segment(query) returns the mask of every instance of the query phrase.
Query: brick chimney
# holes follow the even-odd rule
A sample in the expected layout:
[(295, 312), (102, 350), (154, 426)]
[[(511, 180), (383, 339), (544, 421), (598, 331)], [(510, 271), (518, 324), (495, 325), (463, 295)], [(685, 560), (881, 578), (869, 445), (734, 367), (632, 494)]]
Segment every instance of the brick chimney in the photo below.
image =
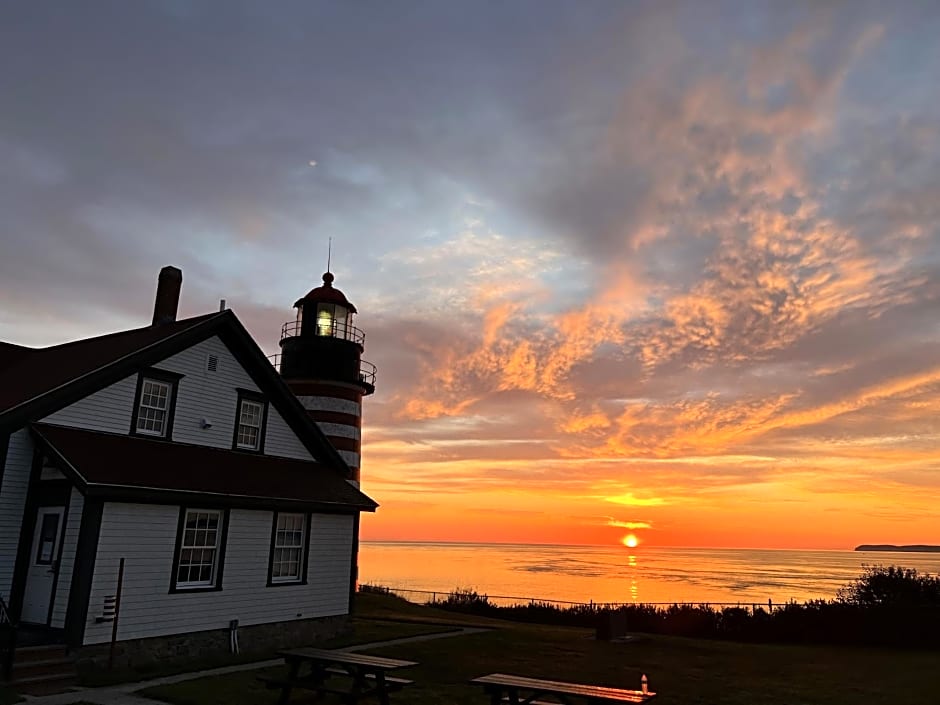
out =
[(182, 271), (178, 268), (171, 266), (165, 266), (160, 270), (154, 306), (152, 325), (156, 325), (174, 322), (176, 320), (182, 281)]

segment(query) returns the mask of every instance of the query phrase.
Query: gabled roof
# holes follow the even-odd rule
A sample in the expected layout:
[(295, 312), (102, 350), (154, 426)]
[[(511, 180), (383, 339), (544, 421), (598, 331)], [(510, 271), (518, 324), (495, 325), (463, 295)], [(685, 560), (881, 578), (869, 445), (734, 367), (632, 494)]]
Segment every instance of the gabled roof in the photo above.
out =
[(19, 429), (103, 388), (215, 335), (221, 338), (265, 395), (316, 460), (342, 474), (349, 475), (347, 464), (317, 426), (231, 310), (220, 312), (68, 343), (24, 353), (13, 366), (0, 371), (0, 432)]
[(35, 351), (35, 349), (4, 342), (0, 341), (0, 371), (15, 364), (27, 356)]
[(10, 367), (0, 366), (0, 414), (52, 391), (156, 343), (163, 341), (221, 314), (214, 313), (170, 323), (129, 330), (39, 349), (19, 348), (26, 352), (13, 359)]
[(320, 510), (345, 511), (374, 511), (377, 504), (329, 468), (318, 463), (187, 444), (43, 424), (32, 424), (33, 432), (60, 469), (68, 475), (85, 495), (132, 501), (139, 498), (175, 500), (184, 503), (216, 501), (229, 505), (260, 506), (280, 505), (314, 507)]

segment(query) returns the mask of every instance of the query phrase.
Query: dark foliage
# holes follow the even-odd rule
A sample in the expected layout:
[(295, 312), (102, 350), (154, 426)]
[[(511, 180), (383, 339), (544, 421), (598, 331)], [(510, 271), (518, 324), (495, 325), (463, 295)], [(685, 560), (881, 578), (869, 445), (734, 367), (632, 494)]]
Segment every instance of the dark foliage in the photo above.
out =
[(881, 605), (903, 605), (907, 606), (926, 605), (940, 606), (940, 576), (921, 575), (914, 569), (908, 569), (897, 566), (865, 566), (865, 572), (852, 583), (839, 590), (838, 599), (845, 603), (870, 606)]
[(561, 607), (545, 602), (499, 606), (492, 603), (487, 596), (468, 589), (456, 590), (444, 599), (432, 602), (433, 606), (461, 612), (525, 622), (596, 628), (599, 638), (609, 638), (613, 612), (625, 616), (629, 631), (691, 637), (723, 639), (747, 642), (816, 643), (920, 648), (940, 648), (940, 577), (921, 575), (911, 568), (868, 566), (860, 577), (840, 590), (836, 600), (815, 600), (800, 604), (795, 602), (763, 608), (759, 606), (716, 608), (706, 604), (661, 606), (640, 604), (615, 607), (589, 604)]
[(442, 608), (460, 612), (465, 612), (475, 614), (484, 614), (494, 607), (489, 601), (487, 595), (481, 595), (469, 589), (458, 589), (448, 595), (448, 597), (441, 601), (433, 603), (434, 605)]

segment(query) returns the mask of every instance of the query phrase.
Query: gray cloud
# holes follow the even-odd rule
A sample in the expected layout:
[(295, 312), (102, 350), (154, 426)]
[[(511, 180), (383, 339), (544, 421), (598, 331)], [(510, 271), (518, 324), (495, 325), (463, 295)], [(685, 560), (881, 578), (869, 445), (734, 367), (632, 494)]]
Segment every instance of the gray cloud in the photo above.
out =
[[(369, 359), (379, 365), (379, 391), (366, 403), (375, 451), (432, 468), (414, 479), (415, 491), (444, 490), (433, 465), (474, 461), (483, 484), (501, 489), (525, 477), (589, 493), (595, 478), (638, 478), (677, 496), (688, 495), (691, 472), (707, 490), (769, 481), (820, 460), (813, 443), (877, 441), (885, 418), (908, 429), (908, 452), (935, 450), (929, 399), (939, 337), (934, 314), (940, 293), (940, 132), (939, 13), (929, 3), (820, 5), (815, 3), (506, 3), (257, 3), (89, 2), (79, 10), (34, 3), (11, 3), (0, 25), (0, 324), (5, 339), (34, 345), (148, 323), (156, 271), (169, 262), (184, 268), (183, 314), (213, 310), (224, 297), (267, 352), (277, 352), (277, 334), (295, 299), (318, 282), (331, 236), (338, 284), (360, 308)], [(770, 455), (781, 462), (729, 460), (729, 467), (617, 464), (618, 459), (661, 461), (693, 454)], [(916, 459), (896, 477), (907, 486), (930, 485), (932, 465)], [(446, 485), (454, 493), (474, 487), (471, 471)], [(559, 467), (578, 457), (595, 461), (575, 472)]]

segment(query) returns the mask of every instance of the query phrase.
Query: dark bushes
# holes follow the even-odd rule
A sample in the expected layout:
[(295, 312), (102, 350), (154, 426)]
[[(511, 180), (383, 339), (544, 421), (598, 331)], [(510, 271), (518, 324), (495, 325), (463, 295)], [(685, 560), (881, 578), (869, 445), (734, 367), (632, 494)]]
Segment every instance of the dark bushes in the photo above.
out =
[(497, 608), (489, 602), (487, 595), (480, 595), (474, 591), (469, 589), (457, 589), (441, 601), (433, 602), (435, 606), (459, 612), (463, 612), (475, 614), (486, 614)]
[(667, 607), (640, 604), (615, 607), (580, 604), (565, 608), (539, 601), (502, 607), (494, 605), (488, 597), (467, 589), (459, 590), (432, 604), (441, 608), (516, 621), (597, 628), (600, 636), (611, 623), (611, 611), (625, 615), (629, 631), (753, 642), (845, 644), (913, 648), (940, 648), (940, 577), (921, 575), (911, 568), (868, 566), (860, 577), (840, 590), (836, 600), (815, 600), (801, 604), (793, 602), (767, 609), (735, 607), (719, 609), (706, 605), (674, 605)]
[(906, 569), (899, 566), (865, 566), (865, 572), (853, 582), (838, 591), (838, 599), (843, 602), (856, 605), (871, 606), (879, 605), (884, 606), (893, 605), (914, 606), (927, 605), (940, 606), (940, 576), (921, 575), (914, 569)]

